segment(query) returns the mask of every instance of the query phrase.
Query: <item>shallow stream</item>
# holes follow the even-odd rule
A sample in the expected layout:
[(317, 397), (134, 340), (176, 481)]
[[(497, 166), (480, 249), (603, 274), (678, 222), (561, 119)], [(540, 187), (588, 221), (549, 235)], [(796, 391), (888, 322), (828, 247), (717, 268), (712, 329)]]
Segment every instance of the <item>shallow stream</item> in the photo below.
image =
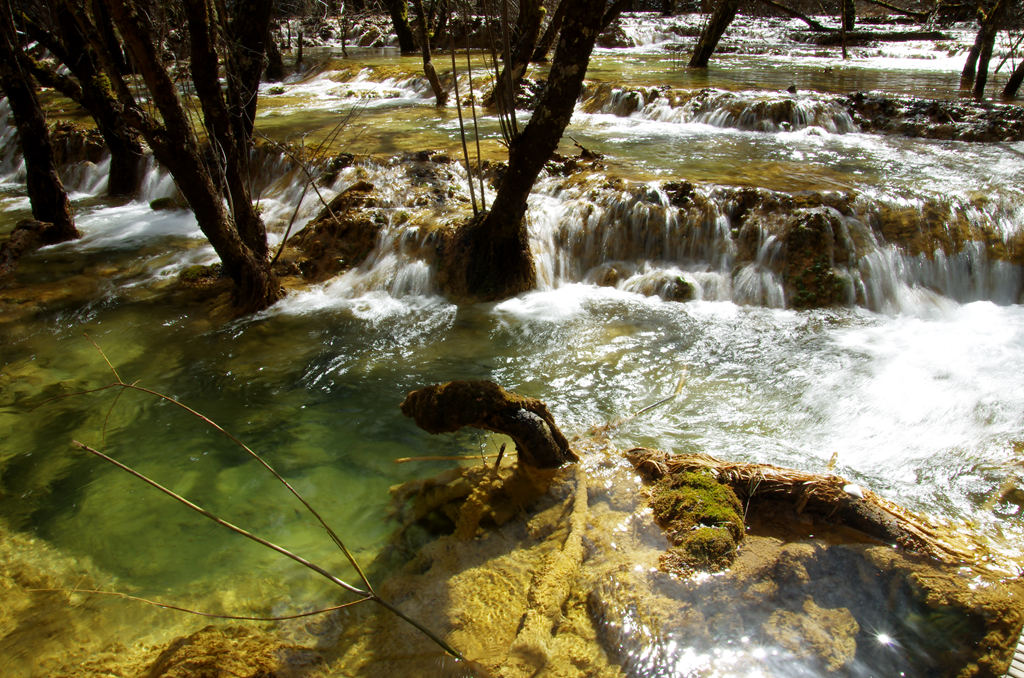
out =
[[(989, 501), (1008, 478), (1020, 477), (1024, 413), (1024, 317), (1019, 266), (993, 267), (988, 282), (971, 287), (972, 266), (942, 272), (965, 285), (926, 286), (893, 263), (892, 292), (873, 306), (797, 312), (769, 302), (747, 304), (727, 281), (731, 260), (653, 257), (632, 261), (638, 276), (667, 271), (703, 282), (699, 299), (685, 304), (639, 293), (643, 286), (598, 287), (587, 275), (601, 244), (581, 255), (557, 231), (571, 221), (578, 194), (547, 178), (532, 202), (533, 237), (542, 275), (542, 288), (503, 303), (457, 307), (434, 293), (430, 268), (384, 240), (363, 268), (289, 296), (264, 314), (222, 325), (207, 320), (203, 306), (170, 292), (184, 267), (214, 259), (186, 212), (154, 212), (146, 203), (171, 191), (167, 177), (152, 169), (143, 199), (119, 206), (89, 197), (102, 191), (101, 171), (94, 168), (73, 182), (82, 240), (47, 249), (23, 263), (0, 311), (0, 516), (10, 529), (39, 537), (88, 571), (92, 585), (234, 614), (280, 614), (335, 602), (338, 593), (295, 564), (229, 535), (124, 474), (71, 447), (72, 439), (95, 445), (226, 518), (351, 578), (345, 559), (291, 498), (236, 447), (164, 401), (138, 393), (84, 393), (114, 379), (95, 341), (122, 378), (178, 399), (206, 415), (265, 455), (328, 519), (362, 561), (370, 562), (388, 538), (388, 487), (446, 469), (451, 462), (394, 463), (402, 457), (496, 452), (496, 443), (481, 433), (428, 436), (401, 415), (397, 406), (407, 391), (437, 381), (482, 377), (546, 401), (567, 434), (630, 415), (682, 388), (678, 397), (616, 429), (613, 442), (825, 472), (833, 458), (835, 472), (896, 502), (980, 534), (1003, 565), (1021, 560), (1024, 522), (1019, 501)], [(634, 197), (647, 182), (683, 179), (705, 186), (754, 186), (783, 192), (838, 191), (892, 203), (940, 197), (966, 206), (983, 195), (1007, 238), (1024, 226), (1024, 144), (944, 142), (865, 134), (830, 109), (830, 96), (859, 88), (952, 98), (969, 31), (955, 30), (943, 56), (924, 44), (856, 51), (851, 64), (818, 48), (784, 52), (767, 38), (746, 53), (724, 54), (706, 74), (688, 74), (662, 32), (626, 49), (599, 48), (591, 67), (592, 86), (714, 88), (722, 98), (787, 100), (809, 114), (759, 129), (654, 103), (622, 116), (610, 105), (592, 113), (579, 109), (568, 135), (606, 156), (606, 175), (630, 181)], [(336, 147), (377, 158), (342, 171), (331, 193), (367, 177), (390, 202), (394, 235), (437, 214), (404, 204), (401, 165), (388, 157), (429, 148), (456, 154), (459, 132), (453, 108), (437, 112), (416, 72), (417, 60), (364, 51), (344, 62), (363, 65), (332, 81), (329, 70), (285, 83), (281, 94), (263, 93), (259, 126), (269, 135), (316, 143), (349, 109), (357, 110)], [(131, 602), (110, 602), (104, 642), (172, 637), (204, 623), (169, 612), (140, 624)], [(26, 627), (0, 644), (0, 674), (30, 676), (61, 655)], [(0, 233), (27, 213), (15, 157), (0, 156)], [(302, 187), (278, 180), (262, 196), (268, 224), (278, 241)], [(622, 194), (604, 207), (625, 222), (647, 204)], [(456, 203), (442, 207), (448, 220), (469, 213), (462, 185)], [(484, 118), (488, 154), (498, 157), (496, 120)], [(300, 224), (319, 208), (310, 194), (300, 210)], [(759, 29), (745, 19), (736, 36)], [(879, 256), (897, 257), (882, 242)], [(373, 74), (387, 65), (387, 82)]]

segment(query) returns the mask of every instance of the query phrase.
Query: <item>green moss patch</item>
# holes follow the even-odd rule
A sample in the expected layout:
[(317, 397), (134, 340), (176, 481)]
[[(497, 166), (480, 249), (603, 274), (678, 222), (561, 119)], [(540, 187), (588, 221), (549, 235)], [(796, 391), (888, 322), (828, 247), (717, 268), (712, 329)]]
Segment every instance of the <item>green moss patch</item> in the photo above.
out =
[(674, 545), (662, 559), (662, 568), (671, 571), (705, 570), (715, 571), (727, 568), (735, 557), (737, 548), (744, 535), (744, 526), (741, 503), (733, 491), (710, 474), (697, 472), (681, 472), (666, 476), (655, 484), (649, 504), (652, 509), (655, 520), (666, 532)]

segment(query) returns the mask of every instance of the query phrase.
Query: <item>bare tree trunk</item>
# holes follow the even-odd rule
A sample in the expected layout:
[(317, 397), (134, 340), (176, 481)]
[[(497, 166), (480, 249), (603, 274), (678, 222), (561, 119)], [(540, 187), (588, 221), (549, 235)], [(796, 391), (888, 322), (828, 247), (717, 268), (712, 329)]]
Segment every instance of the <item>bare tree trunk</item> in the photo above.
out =
[[(996, 36), (1001, 27), (1002, 19), (1009, 3), (1004, 0), (998, 0), (987, 14), (979, 7), (978, 12), (979, 28), (975, 41), (970, 50), (962, 72), (960, 85), (962, 89), (967, 89), (974, 85), (974, 92), (975, 98), (981, 99), (987, 79), (988, 64)], [(979, 89), (976, 80), (980, 77), (982, 81)]]
[(81, 27), (73, 15), (68, 0), (57, 0), (49, 3), (49, 16), (53, 26), (45, 26), (24, 15), (28, 33), (45, 47), (70, 70), (76, 83), (60, 73), (37, 69), (37, 77), (51, 77), (53, 82), (48, 83), (81, 105), (91, 115), (111, 154), (107, 191), (109, 196), (127, 196), (135, 194), (141, 180), (143, 148), (136, 132), (125, 122), (121, 106), (103, 74), (96, 55), (82, 31)]
[[(525, 74), (536, 47), (540, 32), (541, 23), (544, 15), (541, 0), (519, 0), (518, 38), (507, 62), (500, 73), (494, 88), (495, 100), (503, 100), (506, 106), (514, 106), (515, 94)], [(504, 99), (498, 99), (503, 95)]]
[[(262, 52), (257, 54), (254, 47), (245, 43), (242, 37), (229, 52), (227, 62), (243, 65), (241, 72), (227, 70), (228, 96), (233, 105), (226, 101), (219, 81), (217, 43), (219, 26), (226, 22), (226, 17), (218, 17), (208, 0), (183, 0), (189, 28), (191, 50), (190, 69), (204, 115), (205, 124), (214, 157), (220, 159), (209, 168), (216, 185), (226, 185), (235, 225), (244, 243), (259, 257), (267, 257), (268, 249), (265, 226), (253, 204), (248, 187), (248, 159), (259, 78), (262, 67)], [(265, 23), (250, 32), (264, 37), (269, 19), (269, 3), (249, 3), (245, 11), (253, 11), (253, 5), (266, 4)], [(231, 52), (246, 52), (244, 57), (232, 56)]]
[(520, 135), (514, 138), (510, 147), (508, 167), (501, 179), (491, 209), (465, 226), (448, 242), (442, 246), (439, 280), (446, 292), (457, 298), (491, 300), (506, 298), (531, 288), (535, 283), (536, 273), (528, 242), (528, 233), (524, 220), (528, 197), (539, 173), (554, 151), (570, 119), (580, 92), (594, 44), (604, 21), (604, 2), (596, 0), (562, 0), (569, 3), (566, 18), (544, 93), (530, 121)]
[(263, 74), (268, 50), (270, 20), (274, 2), (270, 0), (251, 0), (245, 3), (236, 3), (233, 16), (220, 16), (220, 38), (226, 42), (227, 80), (227, 95), (231, 121), (236, 131), (236, 142), (247, 151), (251, 142), (257, 105), (259, 85)]
[(284, 79), (285, 71), (283, 58), (279, 47), (272, 31), (268, 30), (268, 35), (266, 39), (267, 64), (265, 71), (265, 77), (267, 81), (274, 82)]
[(416, 13), (415, 21), (418, 32), (423, 63), (424, 73), (428, 80), (434, 93), (437, 107), (442, 107), (447, 103), (448, 93), (441, 85), (432, 61), (430, 40), (427, 25), (427, 18), (424, 11), (422, 0), (413, 0), (414, 9)]
[(854, 0), (841, 0), (842, 4), (841, 15), (843, 29), (846, 31), (850, 31), (854, 30), (856, 13)]
[(543, 62), (547, 61), (547, 56), (555, 42), (558, 36), (565, 18), (565, 15), (568, 8), (568, 3), (563, 0), (557, 0), (558, 4), (542, 36), (539, 40), (535, 50), (531, 58), (533, 62)]
[[(266, 308), (280, 297), (280, 289), (266, 257), (248, 245), (224, 201), (231, 189), (223, 186), (223, 176), (213, 172), (206, 162), (187, 113), (178, 95), (177, 88), (160, 60), (154, 38), (154, 30), (147, 14), (139, 9), (135, 0), (105, 0), (107, 7), (146, 86), (153, 104), (160, 113), (160, 123), (135, 104), (126, 108), (126, 117), (143, 133), (158, 160), (168, 168), (196, 216), (199, 226), (219, 256), (226, 272), (235, 282), (235, 304), (240, 311), (249, 312)], [(208, 68), (210, 32), (197, 25), (195, 33), (190, 35), (194, 57), (199, 57), (192, 65), (196, 88), (202, 101), (211, 85), (211, 73)], [(227, 114), (223, 99), (207, 99), (203, 102), (204, 116), (211, 116), (207, 127), (215, 131), (230, 127), (222, 116)], [(201, 0), (188, 0), (190, 26), (199, 20), (198, 10), (205, 13)], [(234, 144), (225, 142), (213, 150), (227, 155), (234, 152)], [(217, 83), (216, 70), (212, 70), (212, 82)], [(266, 252), (265, 240), (260, 250)], [(108, 72), (112, 78), (120, 76)]]
[(998, 0), (987, 16), (983, 15), (982, 26), (979, 30), (979, 35), (984, 31), (984, 37), (978, 55), (977, 70), (974, 82), (973, 93), (974, 98), (979, 101), (984, 98), (984, 92), (987, 82), (989, 64), (992, 54), (995, 40), (999, 31), (1002, 27), (1003, 21), (1009, 2), (1005, 0)]
[(27, 173), (27, 189), (34, 219), (54, 225), (45, 231), (43, 245), (77, 238), (79, 234), (75, 226), (68, 197), (56, 169), (48, 130), (35, 90), (36, 85), (30, 74), (30, 67), (15, 30), (10, 0), (3, 0), (0, 4), (0, 88), (6, 96), (17, 126)]
[(1024, 61), (1021, 61), (1014, 70), (1006, 84), (1002, 93), (1003, 98), (1012, 98), (1016, 96), (1021, 85), (1024, 80)]
[(782, 12), (793, 18), (797, 18), (806, 23), (811, 30), (822, 32), (831, 30), (816, 20), (800, 12), (773, 0), (759, 0), (762, 4)]
[(411, 54), (416, 52), (416, 42), (408, 21), (408, 10), (406, 0), (383, 0), (392, 19), (394, 29), (398, 38), (400, 50), (402, 54)]
[(705, 27), (700, 36), (689, 64), (690, 68), (706, 68), (715, 49), (722, 36), (735, 17), (739, 6), (739, 0), (719, 0), (709, 22)]

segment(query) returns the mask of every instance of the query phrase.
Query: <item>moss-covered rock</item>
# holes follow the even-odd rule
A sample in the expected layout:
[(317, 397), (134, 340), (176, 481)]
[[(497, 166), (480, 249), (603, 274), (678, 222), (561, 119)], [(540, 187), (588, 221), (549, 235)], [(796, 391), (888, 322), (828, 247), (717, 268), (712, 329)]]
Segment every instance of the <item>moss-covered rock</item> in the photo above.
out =
[(294, 259), (304, 278), (313, 282), (320, 282), (362, 263), (374, 248), (381, 226), (371, 210), (378, 203), (373, 194), (375, 187), (368, 182), (360, 181), (347, 188), (332, 200), (313, 221), (288, 241), (289, 256)]
[(801, 309), (825, 307), (843, 303), (846, 297), (845, 279), (836, 271), (836, 244), (835, 231), (838, 227), (839, 215), (833, 211), (815, 210), (798, 216), (787, 228), (783, 237), (785, 261), (782, 273), (789, 303), (792, 308)]
[(190, 208), (181, 194), (177, 194), (169, 197), (163, 197), (152, 200), (149, 204), (150, 209), (155, 211), (186, 210)]
[(220, 263), (211, 265), (196, 265), (185, 268), (179, 275), (179, 280), (182, 285), (196, 288), (209, 287), (214, 285), (223, 280), (223, 269)]
[(86, 161), (98, 164), (107, 154), (106, 144), (98, 130), (67, 121), (62, 121), (54, 124), (50, 129), (51, 143), (54, 153), (54, 160), (59, 166), (74, 163)]
[(745, 534), (741, 503), (733, 491), (710, 474), (698, 472), (683, 472), (666, 476), (654, 485), (649, 503), (655, 520), (665, 531), (674, 545), (662, 559), (662, 568), (671, 571), (685, 571), (695, 569), (715, 571), (727, 567), (735, 557), (737, 546)]
[(516, 443), (520, 462), (539, 468), (555, 468), (565, 463), (578, 460), (544, 403), (540, 400), (509, 392), (493, 382), (480, 380), (456, 381), (428, 386), (409, 393), (401, 404), (402, 413), (413, 419), (419, 427), (430, 433), (454, 432), (466, 426), (479, 428), (509, 435)]

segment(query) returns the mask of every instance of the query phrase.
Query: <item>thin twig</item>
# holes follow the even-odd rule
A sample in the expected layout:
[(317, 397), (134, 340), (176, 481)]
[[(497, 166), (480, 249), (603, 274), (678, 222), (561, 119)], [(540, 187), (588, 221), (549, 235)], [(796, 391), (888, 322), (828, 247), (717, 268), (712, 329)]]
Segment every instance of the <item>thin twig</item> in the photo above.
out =
[(429, 629), (403, 613), (391, 604), (370, 591), (360, 589), (342, 580), (321, 567), (292, 552), (287, 549), (256, 535), (221, 518), (141, 473), (102, 452), (76, 440), (72, 440), (73, 445), (102, 459), (146, 483), (208, 519), (229, 530), (289, 558), (322, 576), (336, 585), (363, 598), (367, 598), (391, 612), (416, 628), (456, 659), (465, 660), (462, 655)]
[(486, 202), (484, 180), (482, 169), (482, 165), (479, 127), (476, 109), (472, 67), (468, 33), (467, 31), (465, 50), (470, 102), (473, 120), (474, 132), (477, 160), (477, 171), (480, 188), (481, 206), (481, 211), (486, 211)]
[(372, 594), (373, 590), (365, 574), (353, 556), (334, 531), (326, 522), (324, 518), (295, 490), (293, 486), (262, 457), (242, 441), (208, 417), (179, 401), (159, 392), (138, 385), (120, 382), (109, 386), (133, 390), (152, 396), (176, 406), (202, 421), (234, 443), (259, 463), (290, 491), (318, 521), (335, 544), (343, 553), (355, 569), (366, 587)]
[(469, 154), (466, 139), (465, 124), (463, 116), (458, 84), (458, 75), (456, 61), (456, 50), (453, 37), (451, 48), (451, 55), (453, 82), (456, 103), (458, 115), (461, 140), (472, 206), (474, 217), (478, 215), (479, 211), (476, 200)]
[(373, 600), (372, 597), (366, 597), (338, 605), (306, 612), (280, 616), (256, 616), (232, 615), (211, 613), (153, 600), (120, 592), (76, 588), (72, 589), (50, 588), (28, 588), (28, 592), (51, 592), (75, 594), (102, 595), (140, 602), (157, 607), (172, 610), (203, 617), (244, 621), (283, 621), (308, 617), (335, 611)]
[(500, 457), (504, 450), (504, 445), (501, 453), (481, 455), (448, 455), (430, 456), (408, 457), (398, 458), (392, 461), (396, 464), (426, 461), (470, 461)]

